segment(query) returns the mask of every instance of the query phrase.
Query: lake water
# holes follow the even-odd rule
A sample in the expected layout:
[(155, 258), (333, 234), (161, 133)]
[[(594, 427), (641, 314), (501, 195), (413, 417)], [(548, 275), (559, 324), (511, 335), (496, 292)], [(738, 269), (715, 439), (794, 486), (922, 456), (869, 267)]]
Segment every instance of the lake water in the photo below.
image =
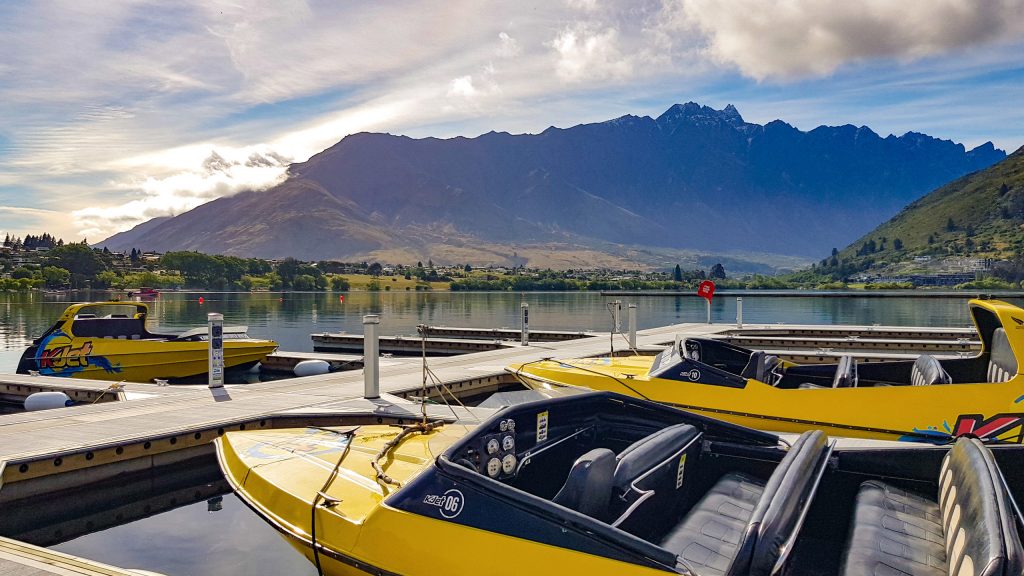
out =
[[(227, 324), (248, 325), (252, 336), (276, 339), (284, 350), (311, 351), (311, 332), (362, 332), (361, 316), (371, 313), (381, 314), (382, 335), (413, 334), (418, 324), (482, 327), (518, 327), (521, 301), (529, 303), (531, 329), (608, 330), (611, 322), (606, 304), (615, 298), (593, 293), (422, 293), (391, 292), (346, 294), (343, 303), (333, 293), (166, 293), (150, 304), (152, 324), (170, 332), (204, 325), (208, 312), (222, 312)], [(233, 495), (227, 494), (215, 470), (204, 470), (196, 480), (195, 498), (184, 498), (164, 510), (124, 519), (124, 523), (56, 543), (52, 532), (35, 536), (39, 542), (59, 550), (128, 568), (139, 568), (173, 576), (224, 575), (315, 575), (311, 565)], [(965, 299), (911, 297), (888, 298), (744, 297), (745, 323), (869, 324), (935, 326), (967, 326), (970, 322)], [(0, 371), (14, 371), (19, 355), (32, 339), (51, 325), (69, 302), (105, 298), (104, 294), (32, 294), (0, 294)], [(620, 297), (638, 305), (638, 326), (642, 328), (681, 322), (704, 322), (705, 302), (695, 297)], [(35, 522), (36, 506), (0, 512), (0, 535), (20, 535), (11, 525), (12, 519), (29, 515), (28, 522)], [(716, 298), (711, 312), (715, 321), (735, 322), (735, 297)], [(117, 510), (150, 496), (124, 495), (91, 505), (100, 510)], [(172, 489), (155, 485), (148, 489), (160, 495)], [(204, 501), (211, 494), (222, 494), (221, 500)], [(62, 501), (50, 499), (61, 514)], [(1008, 299), (1021, 306), (1021, 299)]]
[[(247, 325), (251, 336), (276, 339), (283, 350), (312, 351), (311, 332), (362, 332), (361, 316), (372, 313), (381, 314), (381, 335), (414, 334), (418, 324), (495, 328), (519, 326), (520, 302), (529, 303), (531, 329), (610, 330), (611, 317), (606, 305), (616, 298), (590, 293), (359, 292), (346, 294), (342, 303), (337, 293), (224, 293), (168, 292), (151, 302), (150, 323), (163, 331), (174, 332), (205, 325), (207, 312), (223, 312), (226, 324)], [(970, 321), (964, 299), (911, 297), (888, 298), (754, 297), (744, 297), (744, 319), (745, 323), (871, 324), (933, 326), (966, 326)], [(55, 321), (68, 303), (109, 297), (101, 293), (42, 294), (0, 293), (0, 371), (13, 371), (24, 348)], [(692, 297), (641, 296), (618, 298), (638, 305), (638, 325), (640, 329), (673, 323), (705, 321), (705, 301)], [(715, 322), (735, 322), (735, 297), (715, 298), (711, 313)]]

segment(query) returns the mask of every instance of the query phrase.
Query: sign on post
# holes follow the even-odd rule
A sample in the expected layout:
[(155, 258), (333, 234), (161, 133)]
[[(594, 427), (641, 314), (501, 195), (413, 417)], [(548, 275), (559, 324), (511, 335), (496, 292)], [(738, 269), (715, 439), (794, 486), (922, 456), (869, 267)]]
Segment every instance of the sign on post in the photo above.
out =
[(208, 380), (208, 384), (210, 388), (219, 388), (224, 386), (224, 361), (223, 338), (223, 315), (219, 313), (208, 313), (208, 341), (209, 345)]
[(711, 325), (711, 303), (715, 289), (715, 283), (709, 280), (706, 280), (701, 282), (698, 288), (697, 294), (707, 300), (707, 323)]
[(527, 302), (522, 302), (521, 305), (522, 316), (521, 331), (521, 346), (529, 346), (529, 306)]

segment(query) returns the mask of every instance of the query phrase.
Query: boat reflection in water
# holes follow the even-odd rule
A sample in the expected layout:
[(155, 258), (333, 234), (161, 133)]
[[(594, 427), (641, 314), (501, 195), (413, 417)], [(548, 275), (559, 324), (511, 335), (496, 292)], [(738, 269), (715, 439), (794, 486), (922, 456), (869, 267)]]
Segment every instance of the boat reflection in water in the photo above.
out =
[(32, 498), (0, 502), (0, 535), (113, 565), (175, 576), (206, 574), (284, 574), (302, 576), (315, 574), (315, 568), (297, 554), (230, 492), (210, 449), (204, 455), (172, 465), (120, 476), (103, 482)]

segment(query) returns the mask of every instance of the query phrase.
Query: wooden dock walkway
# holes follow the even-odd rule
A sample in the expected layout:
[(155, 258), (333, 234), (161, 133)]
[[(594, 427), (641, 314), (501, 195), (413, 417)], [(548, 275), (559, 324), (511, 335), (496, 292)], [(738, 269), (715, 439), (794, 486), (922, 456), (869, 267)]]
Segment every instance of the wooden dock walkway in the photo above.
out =
[(276, 372), (292, 372), (298, 363), (307, 360), (323, 360), (329, 363), (332, 371), (351, 370), (357, 370), (363, 367), (363, 354), (343, 354), (323, 352), (306, 352), (284, 351), (278, 350), (265, 358), (261, 363), (261, 370)]
[(20, 542), (6, 538), (0, 537), (0, 576), (139, 576), (141, 573), (122, 569)]
[[(116, 472), (172, 462), (183, 449), (205, 444), (227, 430), (273, 426), (272, 416), (298, 409), (315, 412), (317, 407), (363, 396), (363, 382), (361, 370), (300, 378), (230, 386), (215, 392), (204, 386), (164, 386), (128, 383), (117, 395), (127, 401), (101, 402), (64, 409), (0, 416), (0, 502), (24, 496), (18, 484), (31, 479), (43, 479), (56, 490), (72, 476), (78, 481), (85, 476), (96, 482)], [(509, 379), (502, 369), (508, 364), (554, 357), (592, 356), (609, 352), (609, 338), (606, 334), (558, 343), (539, 343), (459, 356), (430, 359), (431, 369), (456, 394), (509, 384)], [(107, 382), (76, 380), (73, 384), (65, 379), (40, 376), (0, 375), (0, 390), (75, 390), (114, 397)], [(422, 379), (420, 363), (402, 359), (380, 358), (381, 393), (417, 393)], [(674, 334), (709, 335), (728, 329), (728, 325), (682, 324), (638, 332), (638, 345), (652, 345), (671, 341)], [(625, 338), (617, 338), (616, 349), (626, 349)], [(68, 475), (64, 472), (85, 470), (90, 472)]]
[[(107, 382), (24, 375), (0, 375), (0, 395), (17, 400), (35, 391), (60, 390), (84, 404), (70, 408), (0, 416), (0, 507), (17, 500), (105, 480), (122, 473), (184, 462), (210, 451), (210, 441), (230, 430), (350, 423), (405, 423), (417, 417), (418, 406), (401, 399), (421, 395), (422, 374), (419, 360), (381, 357), (380, 361), (380, 400), (364, 400), (362, 371), (337, 372), (319, 376), (237, 385), (213, 391), (203, 385), (167, 385), (126, 383), (122, 387)], [(605, 355), (609, 352), (609, 333), (597, 333), (587, 337), (550, 343), (532, 342), (529, 346), (507, 345), (489, 351), (429, 359), (431, 370), (445, 384), (430, 387), (427, 396), (436, 396), (442, 388), (449, 394), (464, 396), (500, 390), (512, 381), (504, 366), (552, 357), (565, 358)], [(42, 549), (32, 552), (32, 547), (19, 548), (20, 543), (0, 540), (0, 576), (35, 576), (45, 574), (126, 575), (130, 572), (77, 560)], [(735, 325), (690, 323), (638, 331), (637, 346), (647, 349), (672, 342), (675, 337), (713, 337), (736, 329)], [(434, 415), (453, 410), (461, 417), (466, 414), (460, 407), (430, 406)], [(626, 337), (614, 337), (616, 351), (627, 350)], [(816, 330), (818, 326), (792, 326), (796, 329)], [(853, 330), (871, 331), (872, 327), (849, 327)], [(748, 328), (779, 329), (763, 325)]]
[[(465, 338), (451, 338), (427, 337), (426, 342), (426, 353), (432, 356), (448, 356), (495, 350), (520, 345), (508, 340), (485, 340)], [(311, 335), (314, 352), (329, 352), (352, 353), (362, 352), (363, 346), (363, 334), (320, 333)], [(381, 353), (400, 355), (421, 355), (423, 347), (422, 339), (417, 336), (380, 336), (379, 347)]]
[[(19, 481), (44, 477), (58, 478), (68, 471), (97, 468), (105, 464), (133, 461), (150, 465), (170, 459), (176, 451), (207, 443), (222, 432), (247, 426), (272, 426), (271, 417), (296, 408), (314, 412), (318, 406), (363, 396), (362, 371), (349, 371), (301, 378), (228, 386), (216, 393), (205, 386), (167, 386), (127, 383), (120, 389), (106, 382), (23, 375), (0, 375), (0, 393), (10, 398), (23, 398), (34, 391), (63, 390), (73, 398), (90, 404), (65, 409), (0, 416), (0, 501), (9, 500)], [(610, 348), (608, 333), (554, 343), (532, 343), (528, 346), (515, 345), (478, 353), (429, 359), (430, 367), (455, 395), (476, 394), (498, 389), (511, 381), (502, 369), (509, 364), (554, 357), (569, 358), (607, 354)], [(380, 358), (381, 391), (402, 396), (418, 395), (422, 377), (420, 362), (405, 358)], [(638, 346), (649, 347), (671, 342), (676, 334), (687, 336), (714, 336), (735, 330), (735, 325), (690, 323), (638, 331)], [(831, 357), (834, 351), (792, 352), (813, 357)], [(616, 350), (626, 350), (625, 337), (615, 337)], [(791, 326), (795, 329), (819, 329), (813, 326)], [(855, 330), (870, 330), (870, 327), (850, 327)], [(436, 396), (439, 387), (434, 387), (429, 393)], [(780, 328), (761, 325), (748, 328)]]
[[(441, 326), (426, 326), (427, 336), (439, 338), (478, 339), (489, 340), (512, 340), (518, 342), (522, 338), (520, 329), (502, 328), (472, 328)], [(529, 334), (529, 342), (558, 342), (589, 337), (595, 335), (591, 332), (573, 331), (537, 330), (530, 329)]]

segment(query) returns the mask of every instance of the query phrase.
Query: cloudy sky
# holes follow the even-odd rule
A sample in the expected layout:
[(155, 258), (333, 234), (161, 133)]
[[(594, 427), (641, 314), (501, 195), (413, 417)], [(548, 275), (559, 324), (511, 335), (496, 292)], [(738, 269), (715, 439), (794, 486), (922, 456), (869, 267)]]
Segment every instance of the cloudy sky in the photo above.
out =
[(11, 1), (0, 2), (0, 231), (21, 235), (46, 231), (71, 239), (96, 241), (152, 217), (179, 213), (215, 197), (278, 182), (289, 162), (302, 160), (356, 131), (382, 131), (413, 136), (473, 136), (492, 130), (520, 133), (613, 118), (627, 113), (655, 116), (674, 103), (692, 101), (720, 108), (732, 102), (748, 121), (763, 123), (779, 117), (804, 130), (823, 124), (867, 125), (883, 135), (917, 131), (975, 146), (989, 140), (1010, 152), (1024, 144), (1024, 2), (1017, 0), (624, 0), (618, 3), (595, 0), (446, 0), (437, 2), (301, 0), (166, 2)]

